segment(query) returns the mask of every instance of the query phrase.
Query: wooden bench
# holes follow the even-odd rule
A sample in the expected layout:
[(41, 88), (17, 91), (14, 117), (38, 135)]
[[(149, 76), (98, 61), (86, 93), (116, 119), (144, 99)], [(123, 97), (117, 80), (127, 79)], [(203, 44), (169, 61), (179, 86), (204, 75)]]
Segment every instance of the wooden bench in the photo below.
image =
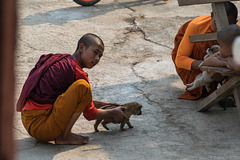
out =
[[(178, 0), (178, 2), (179, 6), (194, 5), (199, 4), (203, 4), (212, 3), (212, 7), (213, 13), (215, 19), (217, 30), (218, 31), (219, 31), (224, 27), (228, 25), (230, 25), (229, 24), (226, 11), (225, 9), (224, 2), (228, 1), (226, 0)], [(191, 35), (189, 38), (191, 42), (195, 42), (210, 41), (217, 40), (217, 32), (213, 32), (215, 33), (210, 33), (195, 35)], [(238, 0), (230, 0), (233, 1), (240, 1)]]
[(213, 105), (217, 103), (224, 98), (228, 96), (233, 94), (239, 113), (240, 115), (240, 74), (227, 68), (220, 67), (216, 67), (205, 66), (201, 67), (201, 70), (204, 71), (216, 72), (221, 74), (224, 76), (228, 76), (229, 80), (212, 93), (207, 97), (200, 101), (199, 102), (197, 108), (198, 111), (205, 111), (212, 107)]

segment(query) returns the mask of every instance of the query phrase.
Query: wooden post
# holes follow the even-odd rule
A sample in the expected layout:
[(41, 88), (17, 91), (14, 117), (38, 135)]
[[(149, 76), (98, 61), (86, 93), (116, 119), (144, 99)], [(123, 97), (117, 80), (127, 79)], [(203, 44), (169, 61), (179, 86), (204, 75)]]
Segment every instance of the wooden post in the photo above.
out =
[[(226, 2), (229, 0), (178, 0), (179, 6), (193, 5), (200, 4), (213, 3), (222, 2)], [(239, 1), (237, 0), (230, 0), (233, 1)]]
[(208, 41), (212, 41), (218, 39), (216, 38), (217, 36), (217, 32), (215, 32), (213, 33), (200, 34), (196, 35), (190, 35), (189, 38), (190, 42), (194, 42), (193, 43), (197, 42)]
[(224, 27), (228, 25), (229, 25), (228, 19), (226, 11), (224, 4), (225, 3), (212, 3), (212, 6), (214, 18), (216, 23), (217, 29), (219, 31)]
[(240, 86), (239, 86), (237, 87), (233, 90), (233, 93), (236, 104), (239, 114), (240, 117)]
[(236, 87), (240, 85), (240, 77), (236, 77), (238, 76), (232, 78), (228, 81), (222, 86), (201, 101), (199, 103), (197, 107), (197, 110), (200, 111), (205, 111), (212, 107), (213, 105), (217, 103), (222, 99), (230, 95), (235, 87)]
[(0, 7), (0, 65), (0, 121), (0, 160), (10, 160), (14, 159), (14, 154), (13, 149), (14, 151), (13, 136), (13, 114), (15, 110), (14, 107), (14, 57), (16, 38), (16, 0), (2, 0)]

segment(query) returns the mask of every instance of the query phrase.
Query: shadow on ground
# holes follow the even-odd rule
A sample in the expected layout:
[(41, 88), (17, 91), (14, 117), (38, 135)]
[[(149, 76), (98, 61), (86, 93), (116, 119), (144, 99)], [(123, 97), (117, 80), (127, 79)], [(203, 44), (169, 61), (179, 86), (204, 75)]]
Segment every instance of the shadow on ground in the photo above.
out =
[(61, 26), (69, 22), (70, 21), (87, 19), (101, 15), (107, 14), (107, 13), (115, 11), (115, 10), (127, 8), (129, 9), (132, 7), (146, 5), (152, 4), (153, 5), (160, 5), (167, 4), (161, 0), (136, 0), (138, 1), (133, 1), (117, 3), (100, 4), (94, 5), (96, 6), (82, 7), (84, 6), (75, 7), (63, 8), (50, 11), (43, 13), (38, 13), (25, 17), (22, 23), (22, 25), (32, 26), (42, 24), (49, 24)]
[[(95, 88), (94, 92), (97, 99), (124, 103), (132, 101), (139, 101), (143, 106), (143, 114), (140, 116), (133, 116), (130, 121), (134, 127), (123, 132), (119, 130), (119, 125), (109, 124), (110, 131), (100, 128), (98, 133), (94, 132), (92, 122), (82, 122), (76, 125), (79, 128), (77, 134), (86, 135), (92, 138), (90, 142), (86, 145), (81, 146), (67, 145), (55, 145), (48, 143), (40, 143), (31, 138), (25, 138), (16, 141), (19, 147), (17, 151), (21, 152), (20, 159), (32, 159), (28, 157), (42, 157), (39, 159), (67, 159), (68, 154), (73, 159), (77, 157), (87, 158), (90, 153), (95, 154), (90, 156), (92, 158), (121, 160), (127, 157), (130, 159), (146, 159), (150, 157), (153, 159), (175, 159), (179, 159), (184, 158), (191, 159), (195, 157), (207, 157), (212, 156), (216, 158), (218, 153), (222, 151), (225, 157), (230, 157), (232, 152), (238, 149), (235, 147), (240, 145), (240, 134), (235, 134), (240, 132), (238, 115), (235, 108), (230, 108), (225, 111), (217, 106), (208, 112), (200, 113), (196, 111), (196, 101), (179, 100), (175, 98), (184, 90), (176, 87), (174, 84), (180, 79), (175, 75), (170, 76), (154, 80), (148, 80), (140, 82), (136, 82), (126, 83)], [(85, 128), (87, 127), (88, 132), (80, 133)], [(91, 123), (91, 125), (82, 125), (82, 123)], [(240, 156), (236, 151), (234, 156)], [(24, 153), (31, 153), (31, 155)]]

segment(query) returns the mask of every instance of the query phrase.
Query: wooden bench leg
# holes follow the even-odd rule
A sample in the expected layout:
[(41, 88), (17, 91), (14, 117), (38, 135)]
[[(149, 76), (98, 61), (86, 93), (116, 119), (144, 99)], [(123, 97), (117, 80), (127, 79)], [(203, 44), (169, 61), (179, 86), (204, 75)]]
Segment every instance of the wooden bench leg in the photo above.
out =
[(235, 87), (233, 91), (234, 97), (236, 104), (239, 114), (240, 116), (240, 85), (236, 87)]
[[(240, 78), (238, 77), (233, 77), (228, 81), (207, 97), (198, 103), (197, 110), (201, 112), (201, 111), (205, 111), (212, 107), (213, 105), (217, 103), (222, 99), (230, 95), (235, 87), (237, 87), (240, 83)], [(240, 95), (238, 90), (238, 93), (235, 93), (239, 95)]]

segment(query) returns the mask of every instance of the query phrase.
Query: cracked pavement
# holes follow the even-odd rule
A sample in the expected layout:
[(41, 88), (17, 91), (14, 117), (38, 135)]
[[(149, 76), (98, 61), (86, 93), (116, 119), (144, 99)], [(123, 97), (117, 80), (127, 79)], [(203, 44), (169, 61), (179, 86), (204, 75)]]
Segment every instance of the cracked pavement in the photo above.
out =
[[(20, 93), (22, 86), (30, 71), (34, 66), (41, 54), (54, 53), (73, 53), (76, 47), (78, 39), (84, 34), (90, 32), (97, 34), (102, 38), (105, 44), (104, 55), (98, 65), (90, 70), (84, 69), (88, 73), (93, 92), (93, 97), (97, 100), (116, 102), (122, 104), (133, 101), (138, 101), (143, 105), (142, 116), (132, 116), (130, 120), (134, 128), (121, 132), (118, 124), (109, 124), (110, 131), (106, 131), (103, 127), (99, 126), (100, 132), (95, 133), (93, 127), (94, 121), (87, 121), (81, 116), (74, 127), (73, 132), (78, 134), (90, 136), (91, 140), (87, 145), (80, 146), (76, 145), (56, 145), (49, 143), (41, 143), (36, 141), (28, 135), (21, 123), (20, 113), (16, 113), (14, 126), (16, 147), (16, 159), (22, 160), (75, 159), (91, 160), (95, 159), (102, 160), (143, 160), (147, 159), (156, 160), (236, 160), (240, 159), (240, 120), (236, 108), (228, 108), (224, 111), (217, 104), (207, 112), (201, 113), (196, 111), (197, 101), (180, 100), (176, 98), (185, 88), (175, 71), (171, 58), (171, 53), (174, 43), (174, 37), (181, 25), (186, 21), (201, 15), (209, 14), (211, 10), (211, 4), (179, 7), (176, 0), (163, 1), (159, 0), (119, 0), (115, 2), (111, 0), (103, 0), (91, 7), (82, 7), (69, 0), (19, 0), (18, 5), (18, 16), (19, 20), (18, 45), (15, 62), (16, 78), (15, 93), (16, 101)], [(239, 9), (240, 2), (234, 2)]]

